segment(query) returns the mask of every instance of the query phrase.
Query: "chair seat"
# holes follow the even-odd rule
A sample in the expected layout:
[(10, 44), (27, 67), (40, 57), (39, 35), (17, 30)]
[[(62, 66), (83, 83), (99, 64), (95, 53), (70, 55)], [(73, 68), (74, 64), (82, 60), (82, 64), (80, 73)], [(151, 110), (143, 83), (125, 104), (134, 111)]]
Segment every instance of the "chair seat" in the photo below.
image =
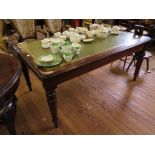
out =
[(146, 51), (145, 54), (144, 59), (146, 59), (152, 57), (152, 54), (150, 52)]

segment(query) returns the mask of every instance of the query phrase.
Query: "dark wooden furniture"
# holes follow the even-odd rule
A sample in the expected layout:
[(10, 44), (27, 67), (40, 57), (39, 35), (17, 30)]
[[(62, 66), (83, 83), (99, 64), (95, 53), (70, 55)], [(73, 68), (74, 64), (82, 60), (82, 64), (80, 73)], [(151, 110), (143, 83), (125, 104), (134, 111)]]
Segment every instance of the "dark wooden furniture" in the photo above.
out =
[(127, 31), (130, 31), (134, 28), (135, 24), (139, 24), (139, 19), (120, 19), (119, 21), (119, 25), (123, 26), (127, 28)]
[[(141, 37), (143, 35), (144, 27), (145, 26), (139, 25), (135, 25), (134, 30), (134, 36), (137, 37)], [(145, 51), (144, 59), (146, 60), (146, 64), (147, 68), (146, 66), (146, 72), (150, 73), (151, 71), (149, 69), (149, 60), (152, 56), (152, 55), (149, 51)], [(126, 70), (127, 72), (133, 63), (134, 63), (135, 66), (137, 59), (137, 55), (136, 57), (135, 53), (132, 54), (132, 59), (129, 64)], [(126, 56), (123, 67), (123, 71), (125, 68), (125, 67), (127, 60), (127, 56)]]
[(49, 36), (53, 36), (54, 33), (58, 32), (62, 32), (66, 30), (68, 30), (68, 28), (71, 28), (71, 25), (69, 25), (65, 24), (63, 20), (61, 19), (46, 19), (44, 20), (45, 24), (44, 27), (45, 25), (44, 30), (47, 31), (49, 34)]
[(20, 74), (21, 70), (20, 64), (14, 56), (1, 53), (0, 54), (0, 124), (4, 124), (7, 128), (9, 130), (10, 134), (16, 134), (15, 127), (15, 122), (16, 104), (16, 100), (15, 93), (18, 87), (19, 83)]
[(56, 93), (56, 89), (58, 85), (66, 81), (95, 69), (105, 65), (121, 58), (127, 55), (132, 55), (130, 54), (135, 53), (137, 57), (136, 67), (133, 80), (136, 80), (142, 63), (146, 44), (150, 41), (150, 37), (143, 36), (140, 38), (135, 38), (132, 33), (126, 32), (122, 32), (118, 35), (110, 35), (107, 39), (103, 40), (96, 39), (93, 43), (82, 43), (82, 46), (80, 54), (76, 56), (70, 63), (63, 62), (59, 65), (55, 67), (41, 68), (36, 65), (35, 60), (39, 55), (46, 54), (50, 53), (50, 49), (41, 49), (41, 42), (36, 40), (37, 41), (33, 41), (22, 43), (17, 45), (13, 45), (13, 49), (20, 55), (21, 60), (24, 64), (28, 65), (31, 69), (41, 81), (46, 93), (48, 103), (51, 113), (53, 121), (56, 127), (58, 127), (57, 108)]

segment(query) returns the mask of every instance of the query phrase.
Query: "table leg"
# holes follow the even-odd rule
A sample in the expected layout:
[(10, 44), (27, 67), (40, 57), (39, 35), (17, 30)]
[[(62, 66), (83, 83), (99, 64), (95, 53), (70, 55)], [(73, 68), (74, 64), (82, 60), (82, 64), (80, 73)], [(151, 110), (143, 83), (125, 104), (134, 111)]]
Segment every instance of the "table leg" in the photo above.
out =
[(133, 81), (136, 81), (137, 77), (139, 74), (140, 69), (142, 64), (144, 55), (145, 55), (145, 51), (140, 51), (142, 52), (135, 53), (135, 56), (137, 60), (135, 70)]
[(52, 118), (53, 123), (54, 123), (56, 129), (58, 127), (58, 123), (57, 112), (57, 103), (56, 94), (56, 90), (55, 92), (56, 86), (55, 88), (51, 88), (48, 84), (48, 86), (43, 85), (46, 92), (47, 101), (48, 103)]
[(28, 87), (31, 92), (32, 90), (31, 84), (30, 80), (28, 68), (25, 63), (21, 61), (22, 69), (24, 76), (25, 79)]

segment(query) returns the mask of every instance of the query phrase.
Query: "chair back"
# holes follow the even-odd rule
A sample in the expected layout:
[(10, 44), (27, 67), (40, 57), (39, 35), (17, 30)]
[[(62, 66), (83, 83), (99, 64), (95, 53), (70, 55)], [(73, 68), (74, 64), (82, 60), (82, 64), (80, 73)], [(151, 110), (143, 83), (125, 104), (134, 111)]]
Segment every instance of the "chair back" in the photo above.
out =
[(150, 35), (148, 35), (152, 38), (151, 39), (155, 40), (155, 25), (151, 27), (150, 30)]
[(82, 22), (82, 26), (84, 27), (88, 27), (93, 23), (92, 19), (83, 19)]
[(35, 20), (31, 19), (12, 19), (11, 22), (13, 26), (17, 32), (20, 36), (21, 40), (36, 38), (35, 33)]
[(62, 20), (60, 19), (45, 19), (45, 23), (48, 29), (53, 33), (57, 32), (61, 32), (62, 24)]
[(143, 35), (144, 27), (145, 26), (139, 25), (135, 25), (134, 28), (135, 32), (134, 30), (134, 35), (141, 36)]

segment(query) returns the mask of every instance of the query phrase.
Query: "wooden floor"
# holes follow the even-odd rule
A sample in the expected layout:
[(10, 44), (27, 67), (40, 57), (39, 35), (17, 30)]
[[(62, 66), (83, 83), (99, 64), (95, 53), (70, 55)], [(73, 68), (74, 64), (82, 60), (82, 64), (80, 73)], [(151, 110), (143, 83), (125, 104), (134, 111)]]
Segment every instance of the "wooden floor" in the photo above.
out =
[[(20, 85), (16, 94), (18, 98), (17, 106), (16, 127), (18, 134), (155, 134), (155, 55), (150, 62), (152, 70), (152, 72), (146, 74), (144, 70), (145, 66), (145, 61), (140, 72), (140, 76), (136, 82), (131, 81), (134, 69), (133, 66), (128, 73), (122, 72), (122, 61), (117, 61), (110, 65), (110, 64), (98, 69), (66, 82), (58, 86), (57, 91), (58, 109), (58, 113), (60, 121), (60, 127), (56, 129), (53, 128), (47, 103), (44, 91), (40, 82), (31, 71), (30, 72), (33, 90), (32, 92), (29, 92), (22, 74), (21, 77)], [(4, 127), (0, 126), (0, 134), (8, 134), (7, 130)]]

